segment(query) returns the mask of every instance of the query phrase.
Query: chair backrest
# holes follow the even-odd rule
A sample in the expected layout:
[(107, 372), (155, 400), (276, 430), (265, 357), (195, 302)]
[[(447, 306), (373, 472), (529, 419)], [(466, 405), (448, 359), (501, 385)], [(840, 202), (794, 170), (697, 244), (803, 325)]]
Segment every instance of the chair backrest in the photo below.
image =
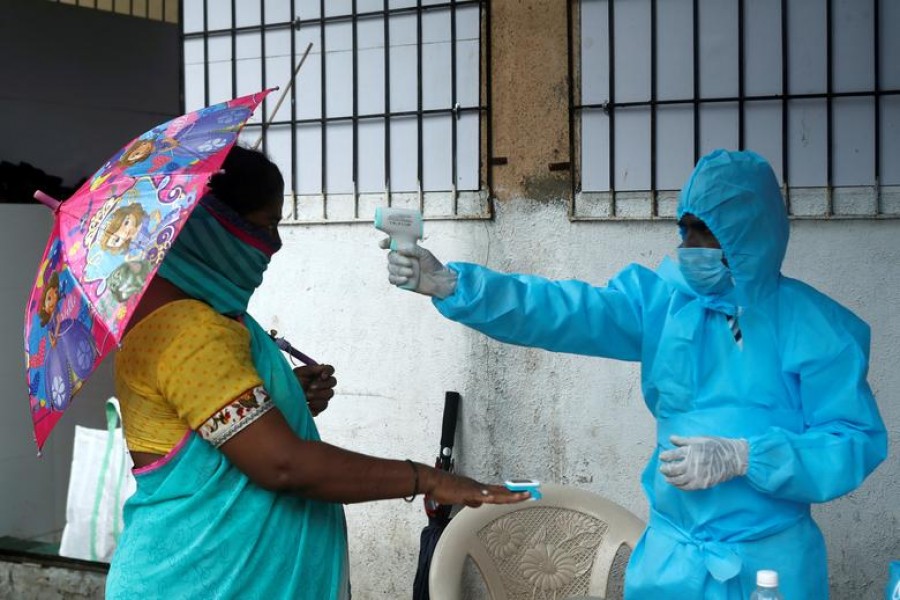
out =
[(646, 524), (624, 508), (594, 493), (557, 485), (542, 485), (543, 500), (509, 505), (495, 505), (461, 509), (444, 531), (433, 554), (429, 577), (430, 596), (432, 600), (460, 600), (462, 596), (462, 578), (466, 557), (471, 557), (478, 569), (493, 600), (513, 600), (543, 598), (562, 600), (569, 597), (590, 595), (609, 600), (622, 597), (625, 565)]

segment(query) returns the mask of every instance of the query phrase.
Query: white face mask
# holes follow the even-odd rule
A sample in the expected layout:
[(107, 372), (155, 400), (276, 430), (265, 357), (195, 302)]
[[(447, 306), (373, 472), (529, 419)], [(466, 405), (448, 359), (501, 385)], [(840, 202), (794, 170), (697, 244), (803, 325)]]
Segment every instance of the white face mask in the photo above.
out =
[(723, 263), (723, 250), (714, 248), (678, 248), (678, 260), (681, 272), (690, 287), (701, 296), (717, 296), (725, 294), (733, 288), (734, 282), (730, 269)]

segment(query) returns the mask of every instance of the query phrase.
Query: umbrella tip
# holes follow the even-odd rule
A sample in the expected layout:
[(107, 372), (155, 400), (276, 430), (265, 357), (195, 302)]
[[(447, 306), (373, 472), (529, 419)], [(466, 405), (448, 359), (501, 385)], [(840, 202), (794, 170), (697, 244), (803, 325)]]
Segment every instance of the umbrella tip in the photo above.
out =
[(33, 197), (37, 200), (51, 209), (55, 211), (61, 203), (60, 201), (39, 190), (35, 190)]

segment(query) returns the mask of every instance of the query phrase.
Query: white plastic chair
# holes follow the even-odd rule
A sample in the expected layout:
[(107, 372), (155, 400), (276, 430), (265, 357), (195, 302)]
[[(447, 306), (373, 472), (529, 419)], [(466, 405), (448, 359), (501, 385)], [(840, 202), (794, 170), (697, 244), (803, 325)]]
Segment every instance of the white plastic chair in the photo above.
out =
[(466, 557), (471, 557), (484, 581), (492, 600), (563, 600), (567, 598), (588, 596), (606, 600), (623, 597), (624, 571), (633, 549), (646, 526), (640, 519), (624, 508), (598, 495), (583, 490), (556, 485), (542, 485), (543, 499), (511, 505), (485, 506), (476, 509), (464, 508), (453, 518), (437, 544), (429, 573), (430, 594), (431, 600), (462, 600), (462, 578)]

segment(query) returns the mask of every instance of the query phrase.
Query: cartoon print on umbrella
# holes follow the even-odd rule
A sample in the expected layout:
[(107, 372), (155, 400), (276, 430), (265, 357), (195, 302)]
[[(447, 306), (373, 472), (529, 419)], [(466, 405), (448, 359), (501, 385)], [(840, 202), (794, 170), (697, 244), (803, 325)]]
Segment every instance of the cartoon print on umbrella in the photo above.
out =
[[(193, 204), (195, 192), (186, 193), (180, 185), (174, 184), (170, 176), (160, 178), (142, 177), (123, 192), (112, 196), (101, 206), (82, 230), (83, 234), (76, 240), (86, 253), (83, 281), (89, 294), (96, 294), (99, 313), (113, 317), (123, 303), (142, 290), (154, 267), (161, 261), (175, 236), (177, 224), (184, 219), (184, 206)], [(104, 296), (110, 293), (114, 302)]]
[(119, 303), (123, 303), (140, 291), (143, 287), (152, 270), (152, 264), (144, 259), (126, 261), (112, 271), (105, 281), (107, 290)]
[(90, 331), (91, 321), (89, 313), (83, 310), (76, 297), (68, 293), (71, 283), (71, 277), (65, 269), (60, 269), (59, 260), (60, 249), (58, 245), (51, 253), (43, 278), (43, 287), (37, 309), (37, 317), (40, 327), (34, 330), (44, 337), (41, 343), (43, 350), (39, 355), (40, 361), (35, 367), (43, 367), (36, 373), (43, 382), (40, 407), (46, 406), (52, 410), (61, 411), (67, 407), (71, 397), (81, 386), (91, 371), (97, 356), (97, 349)]
[[(181, 127), (185, 117), (180, 117), (167, 124), (158, 126), (134, 141), (104, 165), (92, 178), (90, 189), (94, 191), (111, 178), (121, 176), (136, 177), (169, 173), (190, 167), (234, 143), (241, 126), (253, 111), (244, 107), (236, 107), (227, 112), (213, 106), (199, 111), (197, 119)], [(174, 127), (178, 131), (169, 137), (166, 132)]]

